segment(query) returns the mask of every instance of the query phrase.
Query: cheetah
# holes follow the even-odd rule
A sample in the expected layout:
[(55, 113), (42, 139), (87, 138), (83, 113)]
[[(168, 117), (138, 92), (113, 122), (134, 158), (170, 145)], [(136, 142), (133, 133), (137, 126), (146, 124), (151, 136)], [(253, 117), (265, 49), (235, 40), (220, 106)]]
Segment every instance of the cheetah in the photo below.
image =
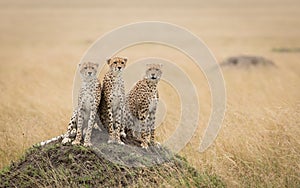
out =
[(122, 74), (127, 62), (127, 58), (121, 57), (114, 57), (107, 60), (107, 64), (109, 65), (109, 71), (105, 75), (103, 81), (103, 86), (101, 96), (101, 100), (99, 108), (99, 112), (101, 121), (103, 126), (107, 128), (109, 136), (108, 143), (112, 143), (125, 144), (121, 140), (121, 136), (126, 136), (124, 132), (124, 119), (123, 119), (125, 107), (125, 93), (124, 82)]
[[(155, 115), (159, 98), (157, 86), (160, 79), (162, 75), (162, 64), (147, 64), (147, 68), (145, 77), (141, 80), (137, 82), (126, 97), (126, 112), (128, 113), (126, 116), (126, 121), (127, 129), (126, 133), (131, 135), (135, 137), (141, 141), (141, 147), (147, 149), (149, 145), (153, 146), (157, 146), (161, 145), (157, 142), (155, 142)], [(139, 139), (135, 134), (135, 132), (140, 132)]]
[[(98, 64), (94, 63), (88, 62), (80, 65), (80, 73), (82, 80), (82, 86), (80, 90), (78, 101), (78, 107), (74, 111), (69, 124), (67, 132), (64, 136), (64, 139), (62, 140), (62, 144), (65, 144), (73, 140), (72, 144), (77, 145), (81, 143), (83, 135), (83, 132), (85, 132), (84, 142), (84, 146), (92, 146), (91, 141), (91, 137), (92, 129), (96, 128), (100, 130), (100, 120), (97, 112), (101, 97), (101, 85), (97, 77), (97, 72)], [(87, 124), (87, 128), (85, 130), (82, 126)]]

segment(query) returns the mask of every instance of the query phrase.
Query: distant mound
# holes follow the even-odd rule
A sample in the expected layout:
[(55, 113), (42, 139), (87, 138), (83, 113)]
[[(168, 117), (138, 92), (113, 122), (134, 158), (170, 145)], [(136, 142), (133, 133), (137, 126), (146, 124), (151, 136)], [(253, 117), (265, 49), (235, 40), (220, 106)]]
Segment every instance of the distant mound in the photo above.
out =
[[(70, 145), (64, 146), (58, 142), (51, 143), (43, 147), (32, 147), (26, 153), (17, 163), (13, 163), (8, 167), (0, 171), (0, 187), (224, 187), (224, 184), (218, 176), (209, 174), (204, 172), (202, 173), (197, 172), (193, 167), (189, 166), (186, 160), (176, 155), (171, 155), (169, 150), (162, 148), (149, 148), (150, 154), (140, 155), (125, 147), (117, 145), (103, 143), (95, 149), (87, 148), (80, 146), (74, 146)], [(150, 159), (156, 158), (156, 160), (165, 159), (155, 164), (142, 166), (143, 162), (140, 162), (138, 166), (131, 166), (119, 164), (125, 160), (130, 161), (130, 156), (134, 156), (134, 161), (143, 161), (147, 163), (147, 156), (151, 156)], [(112, 153), (116, 151), (122, 153), (123, 157), (115, 162), (106, 159), (108, 152)], [(154, 152), (160, 157), (154, 157)], [(117, 150), (121, 148), (126, 148), (122, 150)]]
[(270, 60), (260, 56), (259, 56), (242, 55), (238, 56), (230, 57), (224, 60), (221, 64), (221, 66), (230, 66), (246, 68), (258, 66), (269, 66), (273, 67), (275, 66), (274, 62)]

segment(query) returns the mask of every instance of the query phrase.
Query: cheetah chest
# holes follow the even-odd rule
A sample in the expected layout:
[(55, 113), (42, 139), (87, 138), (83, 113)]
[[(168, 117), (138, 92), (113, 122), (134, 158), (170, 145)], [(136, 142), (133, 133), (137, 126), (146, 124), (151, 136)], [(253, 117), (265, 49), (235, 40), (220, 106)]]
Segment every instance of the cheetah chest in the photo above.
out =
[(95, 90), (96, 88), (92, 86), (85, 86), (87, 87), (83, 88), (82, 94), (81, 98), (82, 97), (81, 101), (84, 109), (87, 111), (90, 111), (94, 104), (95, 98)]
[(156, 95), (152, 98), (151, 98), (149, 102), (150, 102), (149, 105), (149, 111), (151, 112), (155, 111), (156, 108), (158, 103), (158, 97), (157, 99)]
[(122, 104), (124, 99), (123, 99), (125, 96), (122, 83), (121, 81), (117, 81), (119, 82), (115, 84), (115, 88), (114, 86), (111, 94), (112, 95), (111, 97), (112, 101), (111, 105), (113, 110), (114, 111), (118, 110), (123, 104)]

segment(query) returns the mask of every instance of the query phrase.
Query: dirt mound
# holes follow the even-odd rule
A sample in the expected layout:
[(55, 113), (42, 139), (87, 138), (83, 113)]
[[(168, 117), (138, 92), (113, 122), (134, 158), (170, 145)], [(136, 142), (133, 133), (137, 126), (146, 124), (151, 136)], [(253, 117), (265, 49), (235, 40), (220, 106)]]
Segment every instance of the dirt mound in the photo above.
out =
[[(178, 156), (170, 155), (170, 152), (163, 148), (158, 149), (151, 151), (153, 158), (155, 152), (166, 159), (162, 162), (148, 166), (129, 166), (113, 162), (102, 155), (104, 149), (111, 151), (113, 146), (120, 147), (118, 145), (102, 143), (102, 148), (98, 147), (96, 149), (86, 148), (82, 146), (74, 146), (70, 145), (64, 146), (57, 142), (41, 147), (34, 147), (29, 149), (19, 162), (13, 163), (8, 167), (4, 169), (0, 172), (0, 187), (125, 187), (158, 187), (187, 187), (224, 187), (223, 183), (218, 176), (205, 173), (199, 173), (182, 158)], [(124, 158), (134, 154), (132, 150), (123, 149), (122, 151)], [(144, 160), (143, 156), (140, 160)], [(121, 161), (125, 159), (118, 159)]]
[(260, 56), (259, 56), (242, 55), (238, 56), (230, 57), (224, 60), (221, 64), (221, 66), (231, 66), (249, 68), (247, 67), (262, 66), (275, 66), (274, 62), (270, 60)]

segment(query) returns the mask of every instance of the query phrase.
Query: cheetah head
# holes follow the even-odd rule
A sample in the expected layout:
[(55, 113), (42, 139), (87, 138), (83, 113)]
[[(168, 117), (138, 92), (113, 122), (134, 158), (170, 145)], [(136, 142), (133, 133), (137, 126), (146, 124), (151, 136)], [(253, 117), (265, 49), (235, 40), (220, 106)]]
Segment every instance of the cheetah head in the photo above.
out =
[(111, 58), (107, 60), (107, 64), (109, 65), (111, 71), (116, 72), (114, 73), (119, 73), (123, 71), (125, 67), (127, 62), (127, 58), (119, 57), (115, 57)]
[(84, 78), (86, 79), (95, 77), (97, 74), (97, 69), (99, 65), (95, 63), (89, 62), (84, 62), (84, 63), (79, 65), (80, 67), (80, 73), (83, 79)]
[(147, 79), (154, 82), (158, 82), (160, 80), (162, 73), (162, 64), (147, 64), (146, 76), (144, 77)]

